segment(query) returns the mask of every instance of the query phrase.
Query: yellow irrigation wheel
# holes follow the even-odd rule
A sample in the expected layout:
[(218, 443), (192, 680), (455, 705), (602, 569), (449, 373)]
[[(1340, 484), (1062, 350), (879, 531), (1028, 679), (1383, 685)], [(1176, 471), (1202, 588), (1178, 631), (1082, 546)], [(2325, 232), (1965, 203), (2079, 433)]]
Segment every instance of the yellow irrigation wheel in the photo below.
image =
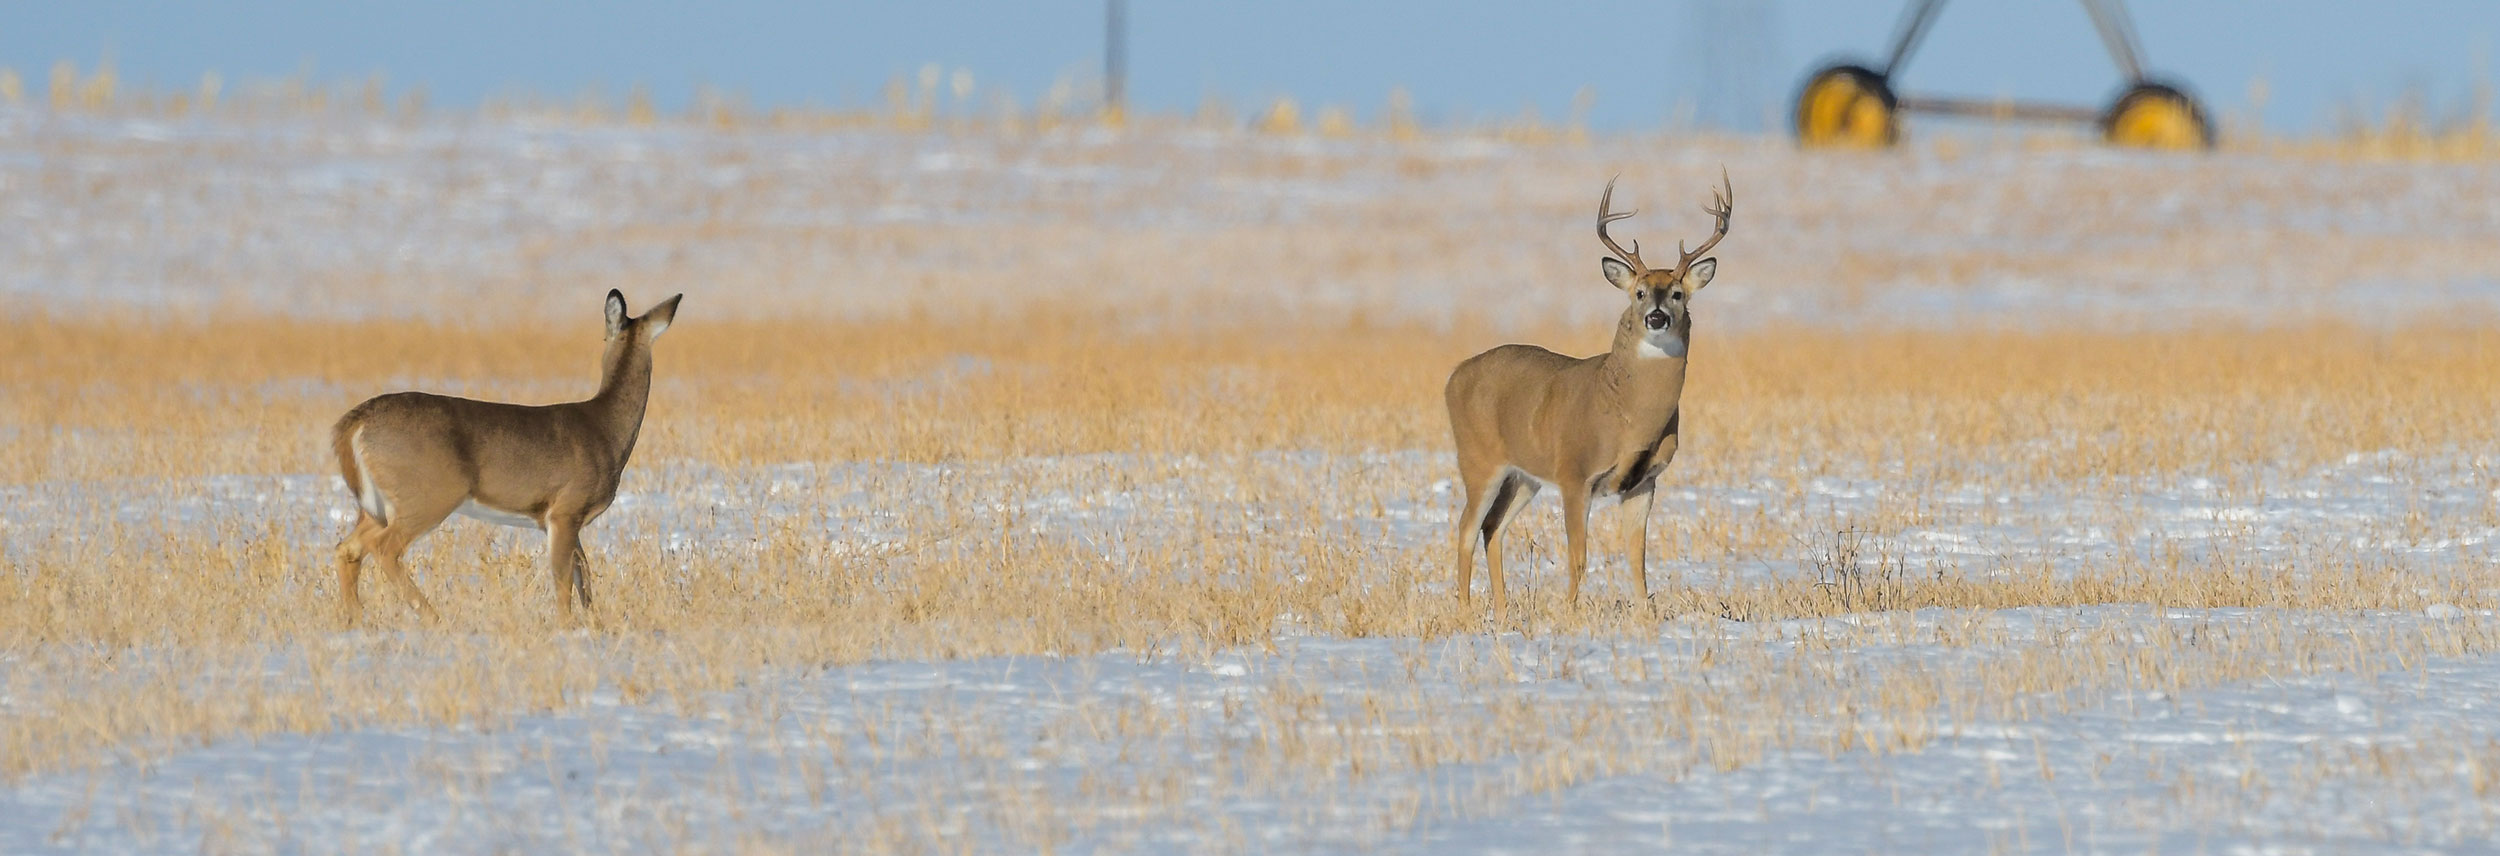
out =
[(1861, 66), (1840, 65), (1827, 68), (1812, 76), (1799, 93), (1796, 104), (1795, 131), (1800, 144), (1807, 147), (1878, 148), (1891, 146), (1898, 138), (1897, 102), (1883, 76)]
[(2213, 135), (2210, 124), (2200, 108), (2190, 96), (2175, 88), (2159, 84), (2140, 83), (2123, 93), (2100, 120), (2105, 141), (2114, 145), (2165, 150), (2203, 150), (2213, 146)]

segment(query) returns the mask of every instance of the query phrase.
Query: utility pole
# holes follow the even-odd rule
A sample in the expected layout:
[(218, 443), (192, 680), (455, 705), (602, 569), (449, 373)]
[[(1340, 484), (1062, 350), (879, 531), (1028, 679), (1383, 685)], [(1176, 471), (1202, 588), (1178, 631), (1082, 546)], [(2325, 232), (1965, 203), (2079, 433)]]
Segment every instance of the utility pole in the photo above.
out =
[(1776, 120), (1769, 118), (1777, 109), (1774, 79), (1778, 73), (1770, 66), (1777, 54), (1778, 0), (1700, 0), (1689, 5), (1685, 57), (1692, 65), (1692, 88), (1687, 95), (1698, 100), (1698, 118), (1703, 125), (1739, 132), (1759, 130)]
[(1106, 0), (1105, 56), (1104, 61), (1104, 109), (1107, 117), (1116, 124), (1125, 117), (1125, 82), (1126, 60), (1125, 37), (1125, 0)]

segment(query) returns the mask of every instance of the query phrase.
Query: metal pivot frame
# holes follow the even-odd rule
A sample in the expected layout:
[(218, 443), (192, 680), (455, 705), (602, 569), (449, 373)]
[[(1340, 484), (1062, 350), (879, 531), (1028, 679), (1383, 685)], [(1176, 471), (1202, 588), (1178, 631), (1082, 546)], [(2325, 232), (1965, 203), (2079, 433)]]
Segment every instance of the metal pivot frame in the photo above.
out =
[[(2054, 121), (2095, 121), (2103, 115), (2098, 108), (2034, 102), (2013, 102), (1991, 99), (1899, 95), (1898, 106), (1903, 112)], [(2131, 20), (2118, 0), (2079, 0), (2114, 62), (2131, 87), (2145, 83), (2139, 43)], [(1932, 27), (1945, 0), (1917, 0), (1906, 8), (1897, 28), (1887, 63), (1878, 73), (1888, 81), (1897, 79), (1906, 63)]]

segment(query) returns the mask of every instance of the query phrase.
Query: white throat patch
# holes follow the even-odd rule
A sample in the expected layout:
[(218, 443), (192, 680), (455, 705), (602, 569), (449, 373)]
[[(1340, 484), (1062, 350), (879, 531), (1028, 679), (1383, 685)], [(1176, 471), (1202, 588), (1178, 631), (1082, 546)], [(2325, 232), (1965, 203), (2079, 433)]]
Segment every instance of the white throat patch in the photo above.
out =
[(1637, 354), (1644, 358), (1685, 358), (1688, 350), (1687, 342), (1672, 330), (1661, 330), (1643, 336), (1636, 349)]

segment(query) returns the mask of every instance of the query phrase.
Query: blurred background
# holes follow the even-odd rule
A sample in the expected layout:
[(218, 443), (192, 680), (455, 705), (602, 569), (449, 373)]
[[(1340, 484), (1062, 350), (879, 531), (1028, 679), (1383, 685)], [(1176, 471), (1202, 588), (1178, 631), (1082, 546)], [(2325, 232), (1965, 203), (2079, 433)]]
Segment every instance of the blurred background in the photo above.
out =
[[(937, 77), (941, 113), (1100, 99), (1107, 5), (1099, 0), (880, 3), (441, 0), (429, 3), (233, 2), (182, 4), (105, 0), (15, 5), (0, 32), (0, 67), (16, 68), (38, 89), (45, 71), (66, 60), (87, 75), (109, 67), (126, 87), (188, 92), (212, 71), (231, 87), (258, 80), (363, 81), (449, 109), (497, 100), (624, 100), (638, 90), (659, 110), (678, 112), (707, 92), (753, 108), (878, 108), (896, 84), (914, 89)], [(1440, 127), (1514, 120), (1581, 121), (1592, 130), (1710, 128), (1734, 131), (1786, 130), (1788, 103), (1810, 68), (1839, 55), (1881, 60), (1905, 3), (1869, 0), (1582, 0), (1559, 3), (1399, 0), (1353, 4), (1302, 0), (1241, 4), (1139, 1), (1127, 4), (1127, 100), (1137, 112), (1189, 114), (1220, 106), (1248, 115), (1284, 96), (1374, 123), (1402, 89), (1417, 120)], [(2429, 124), (2477, 122), (2489, 101), (2489, 60), (2500, 4), (2437, 0), (2353, 4), (2310, 0), (2173, 0), (2132, 5), (2150, 71), (2194, 86), (2219, 123), (2298, 135), (2382, 122), (2387, 111), (2408, 111)], [(2099, 104), (2121, 83), (2080, 4), (2069, 2), (1951, 2), (1896, 86), (1907, 91)]]

